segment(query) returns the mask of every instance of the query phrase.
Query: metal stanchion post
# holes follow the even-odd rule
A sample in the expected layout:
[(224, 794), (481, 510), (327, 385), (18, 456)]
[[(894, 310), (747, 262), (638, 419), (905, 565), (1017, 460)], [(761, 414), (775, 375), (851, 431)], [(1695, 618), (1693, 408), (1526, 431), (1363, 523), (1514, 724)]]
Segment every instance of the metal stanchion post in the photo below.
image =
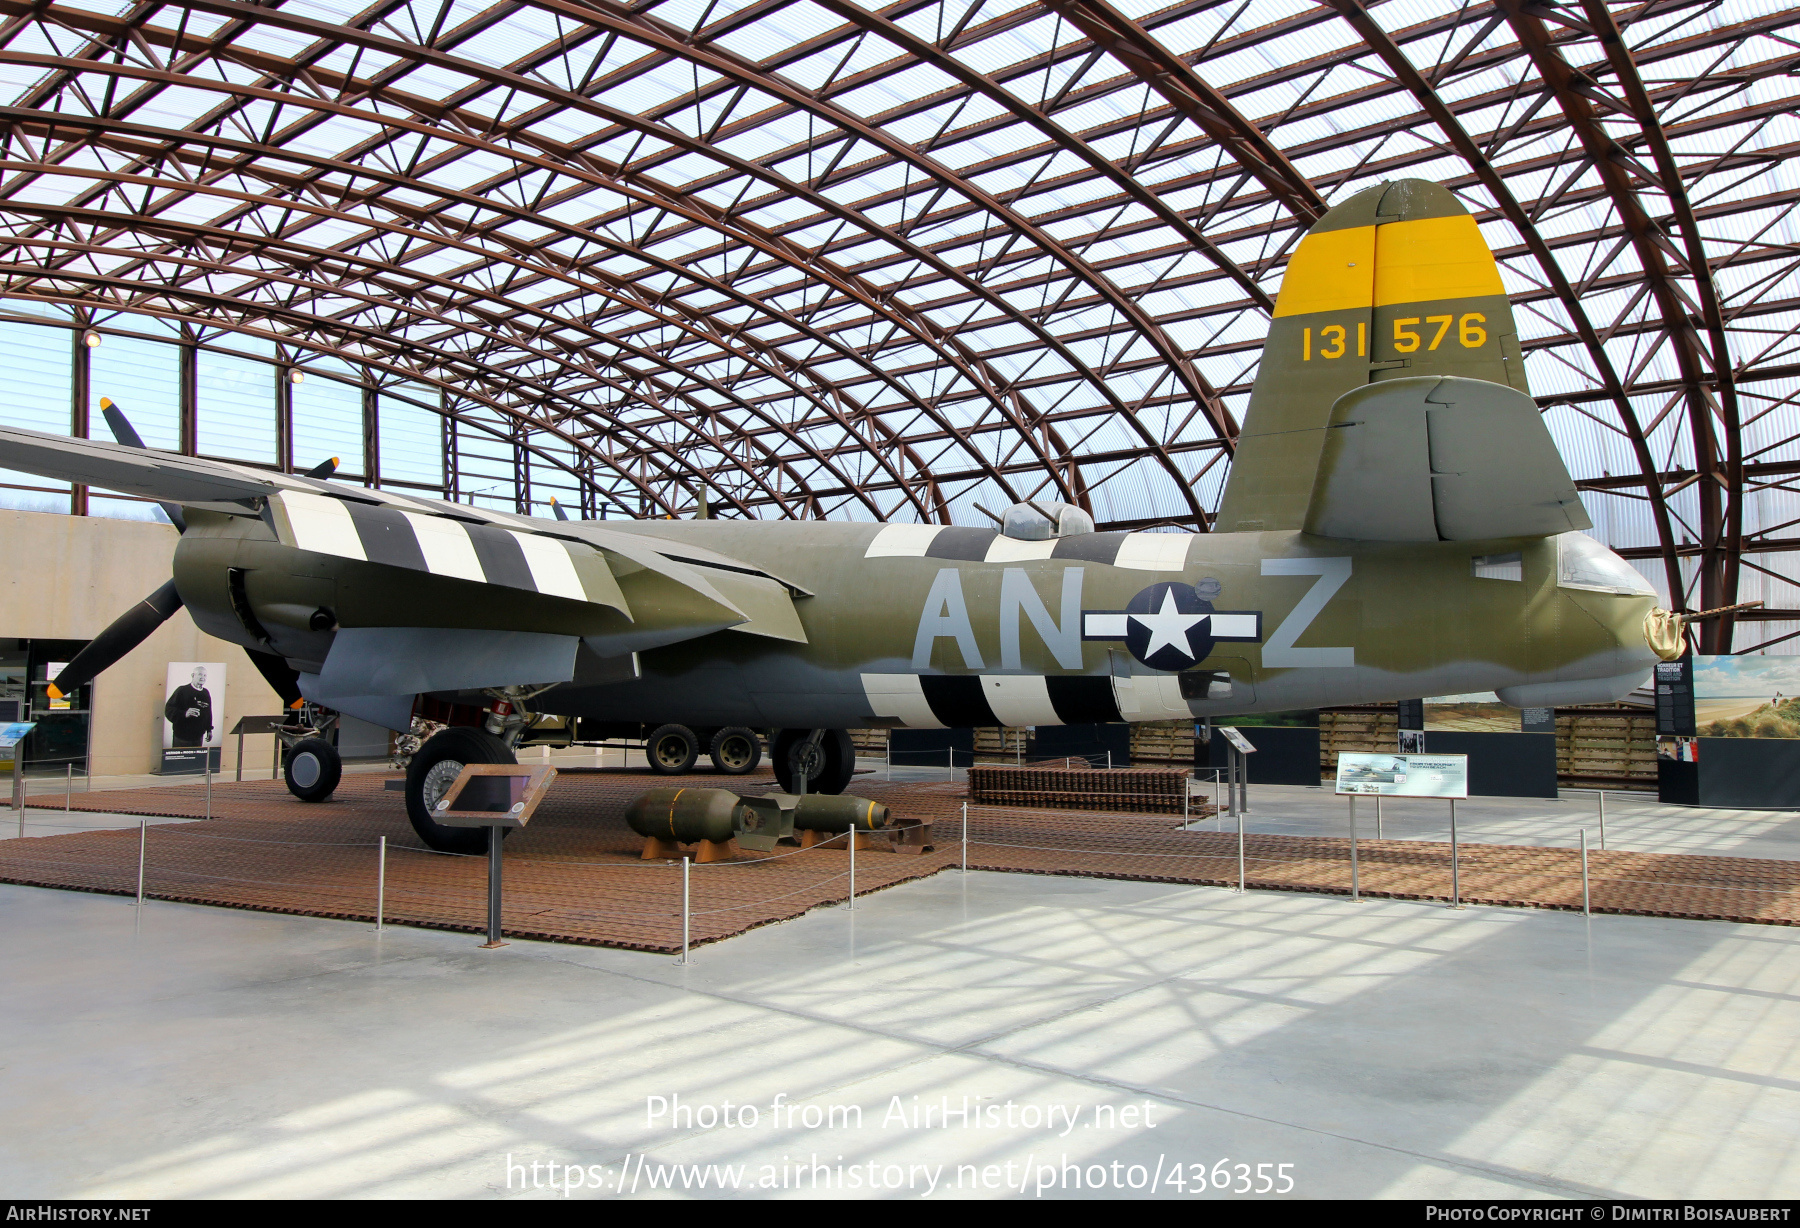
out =
[(1606, 847), (1605, 804), (1605, 790), (1598, 790), (1599, 804), (1598, 808), (1599, 828), (1599, 846), (1603, 851)]
[(1580, 833), (1580, 846), (1581, 858), (1583, 911), (1584, 917), (1591, 917), (1589, 866), (1587, 838), (1586, 832), (1583, 828)]
[(1245, 861), (1244, 828), (1242, 811), (1238, 811), (1237, 816), (1238, 890), (1241, 894), (1246, 888)]
[(681, 861), (682, 869), (682, 952), (678, 963), (685, 965), (689, 963), (690, 923), (690, 861), (684, 856)]
[(1112, 758), (1110, 749), (1106, 750), (1107, 764), (1107, 770), (1112, 770)]
[(65, 814), (71, 813), (72, 804), (72, 762), (66, 766)]
[(25, 790), (22, 768), (24, 749), (24, 743), (22, 739), (12, 747), (13, 762), (12, 799), (17, 814), (19, 838), (23, 838), (25, 834)]
[(1349, 795), (1349, 841), (1352, 899), (1360, 901), (1359, 868), (1356, 823), (1356, 799), (1354, 795)]
[(143, 903), (144, 891), (147, 835), (147, 819), (140, 819), (140, 841), (137, 879), (136, 904), (140, 909)]
[(962, 871), (965, 875), (968, 870), (969, 831), (968, 810), (968, 804), (966, 800), (962, 805)]
[(846, 836), (848, 842), (849, 858), (849, 886), (847, 902), (847, 910), (854, 910), (856, 889), (855, 878), (857, 833), (853, 824)]
[(379, 838), (377, 895), (376, 908), (376, 928), (378, 933), (383, 932), (385, 908), (385, 868), (387, 845), (387, 839), (385, 835)]
[(502, 846), (505, 828), (491, 825), (488, 829), (488, 898), (487, 941), (483, 948), (495, 948), (506, 945), (502, 940), (502, 886), (503, 864)]
[[(208, 821), (211, 817), (212, 775), (210, 767), (210, 759), (209, 757), (205, 775), (205, 816)], [(205, 752), (210, 756), (210, 751)]]
[(954, 775), (953, 756), (954, 752), (953, 748), (947, 748), (947, 780), (954, 782)]
[(1452, 860), (1451, 864), (1452, 882), (1452, 908), (1462, 909), (1460, 899), (1459, 864), (1459, 853), (1456, 816), (1455, 799), (1450, 799), (1450, 827)]
[(241, 783), (243, 778), (243, 764), (244, 734), (240, 731), (237, 736), (236, 774), (235, 779), (237, 783)]
[(1375, 798), (1376, 803), (1377, 835), (1378, 840), (1384, 839), (1383, 826), (1382, 796), (1378, 793)]

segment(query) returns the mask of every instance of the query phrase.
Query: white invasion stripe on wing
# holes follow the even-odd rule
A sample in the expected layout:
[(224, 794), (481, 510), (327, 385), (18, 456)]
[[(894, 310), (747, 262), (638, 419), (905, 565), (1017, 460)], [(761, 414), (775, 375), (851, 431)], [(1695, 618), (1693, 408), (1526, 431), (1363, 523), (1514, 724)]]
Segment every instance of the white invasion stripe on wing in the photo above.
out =
[(1061, 723), (1048, 694), (1047, 679), (1043, 676), (1013, 675), (984, 675), (982, 679), (984, 694), (993, 713), (1003, 726), (1014, 728), (1042, 725), (1057, 725)]
[(935, 716), (923, 694), (919, 676), (911, 674), (862, 674), (861, 678), (872, 716), (901, 720), (908, 728), (945, 728)]
[(944, 526), (917, 524), (896, 523), (884, 526), (872, 540), (865, 553), (865, 558), (884, 557), (922, 557)]
[(367, 557), (349, 510), (341, 500), (323, 496), (290, 491), (279, 496), (286, 508), (298, 549), (366, 561)]
[(568, 551), (561, 541), (508, 529), (520, 545), (538, 591), (545, 594), (559, 596), (585, 602), (587, 597)]
[(416, 512), (402, 511), (402, 515), (412, 527), (429, 571), (433, 574), (485, 583), (486, 578), (467, 532), (462, 523), (443, 517), (423, 515)]
[(1049, 559), (1058, 543), (1056, 539), (1037, 541), (1023, 541), (999, 535), (993, 540), (984, 558), (984, 562), (995, 563)]
[(1130, 533), (1123, 539), (1113, 565), (1122, 568), (1151, 571), (1179, 572), (1185, 569), (1188, 549), (1196, 535), (1188, 533), (1142, 533)]

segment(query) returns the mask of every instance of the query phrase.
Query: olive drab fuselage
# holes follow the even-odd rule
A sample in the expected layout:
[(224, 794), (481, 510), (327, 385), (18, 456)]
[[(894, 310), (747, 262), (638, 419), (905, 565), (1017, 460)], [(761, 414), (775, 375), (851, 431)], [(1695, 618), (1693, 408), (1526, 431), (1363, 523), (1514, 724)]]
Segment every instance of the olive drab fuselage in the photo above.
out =
[[(703, 546), (774, 574), (806, 593), (793, 599), (805, 642), (773, 640), (726, 630), (638, 653), (630, 668), (600, 659), (536, 701), (545, 711), (613, 720), (818, 727), (932, 725), (969, 715), (994, 723), (1057, 723), (1063, 717), (1157, 720), (1379, 701), (1643, 674), (1653, 661), (1641, 627), (1654, 599), (1559, 585), (1557, 539), (1422, 544), (1349, 542), (1289, 531), (1207, 534), (1131, 534), (1130, 538), (1164, 538), (1185, 556), (1178, 570), (1153, 570), (1075, 558), (998, 560), (866, 555), (883, 527), (867, 523), (706, 521), (605, 522), (607, 527), (678, 546)], [(232, 572), (258, 621), (291, 660), (323, 661), (335, 631), (306, 625), (316, 610), (331, 610), (338, 626), (460, 627), (581, 635), (604, 632), (593, 609), (572, 601), (300, 551), (279, 543), (258, 520), (197, 514), (177, 553), (176, 577), (196, 619), (210, 633), (258, 648), (232, 603)], [(1174, 582), (1213, 594), (1214, 610), (1258, 615), (1260, 638), (1217, 642), (1209, 654), (1174, 672), (1153, 669), (1134, 656), (1127, 641), (1082, 635), (1093, 614), (1127, 610), (1138, 594)], [(986, 679), (991, 696), (983, 713), (966, 687), (961, 701), (931, 696), (881, 712), (885, 679)], [(1101, 679), (1120, 710), (1107, 712), (1105, 694), (1088, 683), (1086, 704), (1046, 705), (1035, 679)], [(1518, 554), (1517, 579), (1479, 577), (1474, 560)], [(1154, 680), (1207, 679), (1183, 692)]]

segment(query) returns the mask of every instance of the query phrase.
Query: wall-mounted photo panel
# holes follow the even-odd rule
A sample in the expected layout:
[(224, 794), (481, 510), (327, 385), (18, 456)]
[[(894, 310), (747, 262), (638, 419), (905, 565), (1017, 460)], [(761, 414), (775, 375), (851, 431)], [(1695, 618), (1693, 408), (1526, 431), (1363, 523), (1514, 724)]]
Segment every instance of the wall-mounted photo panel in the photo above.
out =
[(162, 774), (180, 774), (218, 771), (226, 718), (224, 712), (226, 665), (220, 662), (170, 662), (167, 668), (163, 720)]
[(1424, 701), (1424, 727), (1426, 731), (1457, 732), (1488, 732), (1517, 733), (1522, 731), (1520, 709), (1502, 703), (1494, 692), (1464, 694), (1427, 697)]
[(1698, 656), (1693, 658), (1693, 696), (1696, 732), (1699, 736), (1721, 738), (1800, 739), (1800, 657)]

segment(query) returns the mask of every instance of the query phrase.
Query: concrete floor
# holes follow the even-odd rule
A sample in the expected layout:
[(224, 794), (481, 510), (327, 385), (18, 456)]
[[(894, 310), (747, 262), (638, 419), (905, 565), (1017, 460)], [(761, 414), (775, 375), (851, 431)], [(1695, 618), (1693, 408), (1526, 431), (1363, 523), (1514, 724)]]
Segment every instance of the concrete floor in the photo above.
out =
[[(697, 951), (692, 966), (636, 953), (519, 942), (491, 952), (462, 935), (159, 903), (0, 885), (7, 946), (0, 953), (0, 1185), (11, 1197), (486, 1197), (510, 1195), (545, 1198), (579, 1164), (585, 1196), (671, 1196), (655, 1182), (694, 1180), (735, 1164), (772, 1196), (838, 1195), (839, 1163), (886, 1196), (1007, 1196), (1134, 1196), (1161, 1169), (1156, 1196), (1196, 1196), (1191, 1168), (1218, 1165), (1288, 1165), (1295, 1197), (1795, 1197), (1800, 1182), (1800, 934), (1783, 928), (1386, 902), (1090, 880), (949, 872)], [(914, 1124), (914, 1106), (993, 1106), (995, 1129)], [(692, 1110), (732, 1105), (734, 1125), (670, 1123), (675, 1098)]]

